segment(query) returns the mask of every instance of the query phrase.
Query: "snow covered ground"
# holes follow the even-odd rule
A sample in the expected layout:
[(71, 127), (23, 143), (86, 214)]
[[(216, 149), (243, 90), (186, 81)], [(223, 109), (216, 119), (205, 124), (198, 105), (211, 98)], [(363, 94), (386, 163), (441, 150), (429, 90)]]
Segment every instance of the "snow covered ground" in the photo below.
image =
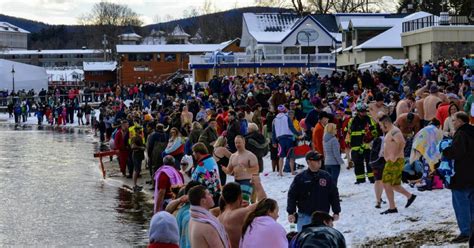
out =
[[(451, 193), (448, 189), (420, 192), (405, 185), (408, 190), (417, 195), (417, 199), (408, 209), (404, 209), (407, 199), (399, 194), (394, 194), (399, 214), (380, 215), (380, 212), (388, 208), (388, 203), (383, 205), (381, 209), (376, 209), (373, 185), (369, 183), (354, 185), (355, 177), (353, 169), (348, 171), (344, 166), (341, 170), (338, 185), (339, 193), (342, 200), (341, 205), (342, 210), (339, 221), (335, 222), (335, 228), (344, 234), (347, 244), (351, 246), (356, 246), (365, 244), (369, 241), (418, 232), (422, 230), (444, 230), (452, 235), (457, 235), (458, 231), (451, 201)], [(281, 179), (276, 172), (271, 172), (271, 162), (268, 155), (265, 159), (265, 169), (261, 179), (268, 196), (278, 201), (280, 209), (279, 222), (289, 231), (289, 224), (286, 211), (287, 201), (287, 192), (294, 177), (288, 173)], [(297, 163), (306, 165), (305, 159), (298, 159)], [(445, 240), (445, 245), (449, 245), (449, 240)], [(386, 200), (385, 194), (382, 198)]]
[[(458, 235), (458, 230), (451, 202), (451, 193), (448, 189), (421, 192), (404, 185), (409, 191), (419, 196), (410, 208), (405, 209), (406, 198), (399, 194), (395, 194), (399, 214), (380, 215), (380, 212), (388, 208), (388, 204), (382, 205), (382, 209), (375, 209), (375, 198), (372, 184), (354, 185), (355, 179), (354, 170), (347, 170), (343, 165), (338, 183), (339, 193), (342, 200), (341, 205), (342, 210), (339, 221), (335, 222), (335, 228), (343, 233), (349, 246), (354, 247), (361, 246), (371, 241), (378, 240), (430, 230), (444, 232), (450, 236)], [(265, 169), (261, 176), (262, 183), (269, 197), (278, 201), (280, 209), (280, 216), (278, 221), (289, 231), (286, 209), (287, 203), (287, 192), (294, 177), (288, 173), (283, 177), (278, 177), (277, 172), (271, 172), (271, 162), (269, 156), (264, 157)], [(14, 123), (13, 118), (8, 118), (8, 114), (0, 113), (0, 122), (7, 123)], [(22, 124), (35, 125), (37, 120), (34, 116), (28, 118), (27, 122)], [(437, 245), (443, 244), (443, 247), (459, 247), (449, 245), (449, 239), (442, 240)], [(306, 165), (305, 159), (298, 159), (297, 163)], [(77, 126), (77, 117), (75, 123), (65, 125), (71, 127)], [(233, 181), (231, 176), (228, 181)], [(391, 242), (385, 245), (393, 245)]]

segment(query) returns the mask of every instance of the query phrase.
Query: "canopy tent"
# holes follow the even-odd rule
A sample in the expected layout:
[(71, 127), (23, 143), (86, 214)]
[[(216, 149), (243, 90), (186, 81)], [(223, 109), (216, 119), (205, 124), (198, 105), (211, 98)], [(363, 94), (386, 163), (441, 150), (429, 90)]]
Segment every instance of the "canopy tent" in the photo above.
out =
[[(0, 90), (6, 90), (11, 91), (13, 87), (13, 78), (14, 76), (15, 91), (21, 90), (23, 89), (27, 91), (33, 89), (36, 93), (42, 89), (48, 89), (48, 77), (44, 68), (16, 62), (0, 59)], [(13, 68), (15, 73), (11, 73)]]
[(369, 70), (370, 72), (379, 71), (382, 69), (382, 66), (385, 62), (387, 65), (391, 65), (399, 69), (403, 67), (403, 66), (406, 62), (406, 60), (402, 59), (393, 59), (392, 57), (388, 56), (383, 56), (383, 57), (375, 61), (373, 61), (365, 63), (359, 65), (358, 70), (362, 71)]

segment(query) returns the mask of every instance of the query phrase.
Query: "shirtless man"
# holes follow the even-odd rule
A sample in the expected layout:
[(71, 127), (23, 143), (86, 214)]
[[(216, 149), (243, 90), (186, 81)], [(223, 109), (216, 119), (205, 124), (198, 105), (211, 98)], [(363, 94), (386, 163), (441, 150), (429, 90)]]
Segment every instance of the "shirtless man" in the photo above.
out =
[(386, 135), (384, 139), (383, 150), (383, 154), (386, 162), (383, 173), (382, 179), (387, 198), (389, 202), (389, 209), (381, 213), (382, 214), (398, 213), (394, 200), (394, 191), (403, 194), (408, 200), (404, 208), (408, 208), (412, 204), (416, 197), (416, 195), (410, 193), (401, 186), (401, 176), (405, 162), (404, 157), (405, 140), (400, 130), (394, 126), (389, 116), (385, 115), (379, 119), (381, 128)]
[[(420, 95), (420, 99), (416, 100), (415, 105), (415, 110), (419, 117), (423, 119), (424, 117), (424, 111), (423, 104), (424, 106), (424, 101), (429, 94), (427, 93), (421, 93)], [(421, 124), (424, 126), (424, 123)]]
[(395, 126), (399, 128), (403, 135), (405, 139), (412, 137), (421, 129), (421, 120), (420, 116), (416, 113), (409, 112), (411, 113), (404, 113), (397, 117), (396, 121), (394, 122)]
[(426, 124), (430, 121), (436, 117), (437, 110), (436, 105), (437, 107), (437, 103), (442, 101), (440, 97), (438, 95), (438, 87), (434, 85), (433, 84), (430, 88), (430, 94), (424, 99), (423, 104), (424, 114), (423, 118)]
[[(243, 201), (242, 196), (242, 192), (241, 188), (239, 184), (234, 182), (226, 184), (223, 188), (222, 195), (222, 199), (225, 203), (224, 210), (218, 218), (220, 222), (224, 225), (226, 231), (229, 237), (231, 248), (238, 248), (240, 240), (242, 236), (242, 229), (244, 222), (245, 217), (251, 212), (255, 210), (257, 204), (248, 205)], [(262, 199), (266, 198), (266, 194), (260, 182), (259, 175), (253, 176), (252, 181), (255, 187), (258, 199)]]
[(402, 114), (411, 112), (412, 108), (413, 109), (415, 101), (414, 97), (411, 94), (406, 96), (406, 98), (399, 101), (396, 107), (396, 114), (397, 118)]
[(369, 113), (372, 118), (378, 123), (378, 120), (377, 116), (379, 112), (382, 112), (386, 114), (389, 114), (389, 109), (384, 103), (384, 98), (383, 93), (379, 92), (375, 95), (375, 102), (370, 103), (369, 106)]
[(210, 208), (214, 206), (213, 196), (203, 185), (199, 185), (190, 189), (188, 193), (188, 197), (190, 204), (190, 213), (189, 228), (188, 230), (191, 247), (208, 248), (225, 248), (230, 246), (228, 236), (222, 224), (209, 211)]
[(249, 202), (251, 196), (253, 191), (251, 180), (254, 175), (258, 176), (258, 170), (259, 170), (257, 157), (251, 152), (245, 149), (245, 140), (243, 136), (237, 135), (234, 140), (237, 151), (230, 156), (228, 168), (222, 167), (223, 171), (227, 174), (233, 174), (235, 178), (235, 182), (239, 183), (242, 191), (244, 201)]

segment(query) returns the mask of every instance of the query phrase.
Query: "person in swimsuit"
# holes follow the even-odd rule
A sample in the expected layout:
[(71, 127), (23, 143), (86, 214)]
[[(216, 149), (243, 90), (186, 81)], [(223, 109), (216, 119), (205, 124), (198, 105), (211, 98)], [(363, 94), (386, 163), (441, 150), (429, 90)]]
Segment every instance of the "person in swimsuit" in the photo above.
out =
[(226, 183), (226, 174), (222, 169), (222, 167), (227, 167), (229, 163), (229, 158), (230, 158), (232, 154), (227, 148), (227, 140), (224, 136), (220, 136), (216, 141), (214, 145), (213, 156), (218, 165), (221, 183), (223, 185), (227, 184)]
[(231, 155), (228, 167), (222, 167), (223, 171), (228, 174), (233, 174), (235, 178), (235, 182), (239, 183), (241, 187), (243, 199), (244, 201), (249, 202), (253, 191), (252, 181), (251, 183), (252, 176), (258, 176), (258, 159), (254, 154), (249, 151), (245, 149), (245, 140), (243, 136), (239, 135), (235, 137), (235, 144), (237, 151)]

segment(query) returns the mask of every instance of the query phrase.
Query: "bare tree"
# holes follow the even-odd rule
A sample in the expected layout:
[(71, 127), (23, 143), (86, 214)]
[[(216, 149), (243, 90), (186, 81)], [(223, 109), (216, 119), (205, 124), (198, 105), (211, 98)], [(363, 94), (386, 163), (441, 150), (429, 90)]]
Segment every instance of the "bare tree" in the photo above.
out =
[(288, 0), (255, 0), (256, 5), (259, 7), (276, 7), (281, 8), (290, 7), (291, 5)]
[(196, 7), (192, 7), (189, 9), (187, 9), (183, 11), (183, 18), (189, 18), (196, 17), (200, 15), (201, 15), (201, 14), (197, 8)]
[(388, 10), (394, 8), (389, 6), (392, 1), (388, 0), (256, 0), (257, 6), (271, 6), (288, 7), (292, 7), (297, 13), (302, 14), (306, 12), (314, 12), (320, 14), (325, 14), (337, 12), (339, 13), (362, 12), (378, 12), (382, 10)]
[(213, 2), (214, 1), (209, 0), (205, 0), (202, 7), (201, 8), (201, 13), (205, 15), (208, 14), (214, 13), (219, 11)]
[(83, 25), (90, 25), (98, 28), (92, 29), (95, 31), (93, 43), (100, 44), (105, 34), (107, 40), (108, 48), (114, 49), (116, 44), (118, 43), (118, 36), (123, 30), (125, 26), (133, 26), (138, 29), (143, 23), (139, 15), (126, 5), (118, 4), (105, 1), (101, 1), (93, 6), (90, 13), (82, 15), (79, 19), (79, 23)]
[(334, 0), (308, 0), (308, 5), (310, 6), (311, 10), (319, 14), (326, 14), (330, 13), (334, 3)]
[(153, 18), (153, 22), (156, 23), (160, 23), (162, 20), (161, 16), (157, 15), (156, 14)]
[(141, 26), (143, 23), (139, 15), (126, 5), (119, 4), (104, 1), (95, 4), (92, 9), (91, 12), (80, 17), (80, 22), (84, 24), (92, 25), (105, 26), (129, 26), (127, 25), (136, 26)]
[(291, 3), (294, 9), (297, 13), (301, 15), (305, 12), (306, 8), (307, 5), (303, 3), (303, 0), (291, 0)]

